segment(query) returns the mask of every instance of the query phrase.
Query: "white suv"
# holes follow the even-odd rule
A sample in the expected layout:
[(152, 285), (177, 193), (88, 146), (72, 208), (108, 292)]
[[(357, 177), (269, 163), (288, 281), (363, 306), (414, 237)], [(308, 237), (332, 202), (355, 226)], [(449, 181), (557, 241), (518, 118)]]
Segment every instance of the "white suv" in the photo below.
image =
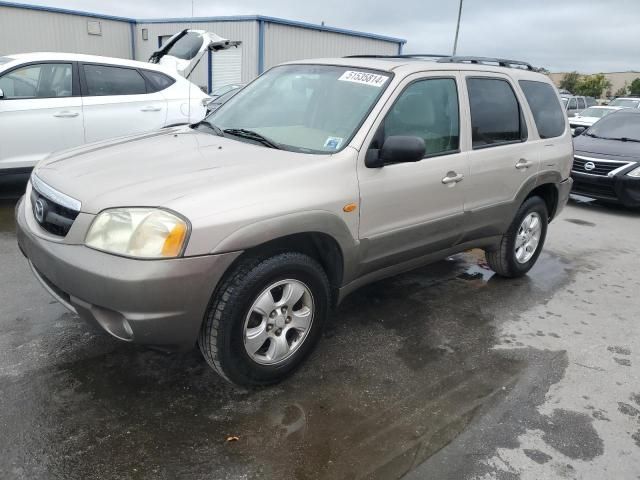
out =
[(176, 35), (160, 50), (153, 55), (150, 63), (105, 57), (66, 53), (31, 53), (0, 57), (0, 174), (27, 174), (37, 162), (53, 152), (115, 137), (141, 133), (172, 125), (189, 123), (200, 120), (205, 116), (208, 96), (186, 78), (206, 49), (219, 50), (237, 44), (206, 32), (185, 30)]

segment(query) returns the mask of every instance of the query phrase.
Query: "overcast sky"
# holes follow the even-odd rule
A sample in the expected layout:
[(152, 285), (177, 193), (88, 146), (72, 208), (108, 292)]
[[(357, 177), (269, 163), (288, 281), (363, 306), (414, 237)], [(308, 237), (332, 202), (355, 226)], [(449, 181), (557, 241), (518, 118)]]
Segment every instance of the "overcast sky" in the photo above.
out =
[[(577, 70), (583, 72), (640, 70), (640, 0), (464, 0), (458, 55), (496, 56), (525, 60), (553, 71)], [(458, 5), (458, 0), (236, 0), (226, 2), (216, 0), (194, 0), (194, 16), (259, 14), (315, 23), (324, 21), (327, 25), (408, 39), (404, 53), (450, 53), (452, 49)], [(191, 17), (191, 0), (48, 0), (44, 1), (24, 2), (137, 18)]]

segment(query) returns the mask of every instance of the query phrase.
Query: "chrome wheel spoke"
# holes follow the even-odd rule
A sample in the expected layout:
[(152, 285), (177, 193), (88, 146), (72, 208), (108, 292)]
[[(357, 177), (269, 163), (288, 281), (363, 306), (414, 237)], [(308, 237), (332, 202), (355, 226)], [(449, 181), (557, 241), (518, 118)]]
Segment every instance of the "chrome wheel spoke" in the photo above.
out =
[(531, 260), (535, 254), (539, 245), (542, 229), (542, 220), (539, 214), (535, 212), (530, 212), (523, 220), (519, 228), (514, 247), (516, 260), (520, 263), (525, 263)]
[(268, 317), (272, 311), (276, 308), (276, 305), (272, 295), (271, 290), (267, 290), (263, 292), (253, 306), (253, 310), (265, 317)]
[(305, 306), (301, 309), (297, 311), (291, 312), (291, 322), (288, 327), (294, 329), (300, 332), (306, 331), (309, 327), (311, 322), (312, 316), (311, 309)]
[(266, 352), (265, 356), (272, 362), (276, 362), (286, 357), (289, 352), (290, 348), (285, 335), (281, 335), (279, 336), (271, 337), (269, 346)]
[(247, 328), (245, 336), (245, 347), (248, 353), (254, 354), (260, 350), (269, 337), (269, 336), (266, 330), (266, 322), (263, 322), (260, 326), (253, 328)]
[(295, 304), (296, 305), (305, 293), (305, 288), (301, 284), (296, 282), (297, 283), (287, 283), (284, 288), (282, 298), (278, 303), (278, 307), (279, 306), (287, 305), (291, 310)]

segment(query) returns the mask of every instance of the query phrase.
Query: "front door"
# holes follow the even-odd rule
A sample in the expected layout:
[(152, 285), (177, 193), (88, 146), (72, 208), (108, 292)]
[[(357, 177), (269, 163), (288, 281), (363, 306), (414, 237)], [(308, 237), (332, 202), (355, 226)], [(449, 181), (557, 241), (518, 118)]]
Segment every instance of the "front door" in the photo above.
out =
[(84, 142), (84, 134), (81, 99), (76, 77), (75, 65), (71, 62), (59, 63), (34, 63), (17, 67), (3, 74), (0, 78), (0, 85), (3, 95), (0, 99), (0, 171), (27, 172), (39, 161), (53, 152), (80, 145)]
[(167, 103), (161, 92), (147, 93), (147, 82), (138, 70), (134, 68), (99, 64), (82, 64), (83, 107), (85, 126), (86, 141), (91, 142), (160, 129), (164, 126), (167, 114)]
[[(468, 155), (461, 151), (460, 132), (465, 126), (458, 96), (459, 87), (457, 74), (449, 72), (433, 72), (409, 76), (398, 89), (401, 93), (390, 99), (382, 120), (375, 126), (360, 153), (358, 168), (360, 191), (360, 223), (359, 234), (363, 250), (361, 274), (453, 246), (461, 236), (465, 184), (468, 173)], [(416, 136), (425, 140), (426, 154), (422, 161), (386, 165), (380, 168), (367, 168), (364, 162), (367, 148), (379, 149), (390, 136)]]

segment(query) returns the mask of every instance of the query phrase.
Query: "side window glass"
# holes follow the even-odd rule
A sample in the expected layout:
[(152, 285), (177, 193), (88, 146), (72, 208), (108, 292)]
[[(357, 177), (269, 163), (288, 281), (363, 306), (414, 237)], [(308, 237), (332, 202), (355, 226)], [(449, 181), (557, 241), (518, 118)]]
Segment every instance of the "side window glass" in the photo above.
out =
[(554, 89), (550, 84), (536, 81), (520, 80), (519, 84), (531, 109), (538, 132), (542, 139), (557, 137), (563, 135), (565, 128), (565, 116)]
[(568, 108), (569, 110), (573, 110), (577, 109), (577, 105), (576, 98), (571, 98), (569, 101)]
[(4, 99), (54, 98), (59, 97), (68, 97), (72, 96), (72, 65), (60, 63), (53, 64), (37, 64), (27, 66), (13, 70), (0, 78), (0, 88), (4, 91)]
[(578, 109), (584, 109), (586, 108), (585, 101), (583, 98), (578, 98)]
[(88, 64), (83, 66), (87, 87), (87, 96), (94, 96), (117, 95), (128, 95), (143, 94), (147, 93), (145, 80), (136, 69), (109, 66)]
[(506, 80), (487, 78), (467, 78), (467, 84), (469, 96), (472, 128), (472, 148), (480, 148), (521, 141), (525, 140), (527, 135), (526, 126), (518, 101), (510, 84)]
[(160, 91), (165, 89), (175, 83), (175, 79), (165, 74), (158, 72), (147, 70), (142, 70), (143, 75), (149, 80), (150, 84), (150, 93)]
[(417, 136), (424, 139), (426, 147), (426, 155), (436, 155), (459, 150), (459, 109), (457, 87), (454, 79), (444, 78), (442, 79), (428, 79), (415, 82), (410, 85), (404, 90), (388, 113), (383, 124), (384, 139), (390, 136)]

